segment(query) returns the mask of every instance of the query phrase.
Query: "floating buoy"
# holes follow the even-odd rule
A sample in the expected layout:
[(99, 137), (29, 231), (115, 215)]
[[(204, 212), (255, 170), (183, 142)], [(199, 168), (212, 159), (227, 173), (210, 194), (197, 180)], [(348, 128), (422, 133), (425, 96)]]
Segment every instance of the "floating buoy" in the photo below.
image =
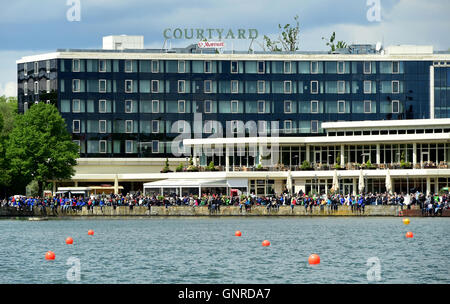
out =
[(411, 232), (407, 232), (406, 234), (406, 238), (413, 238), (413, 233)]
[(319, 255), (315, 254), (311, 254), (309, 257), (308, 261), (310, 265), (320, 264), (318, 263), (320, 263), (320, 259)]
[(45, 256), (45, 259), (48, 260), (54, 260), (55, 258), (55, 253), (51, 251), (48, 251)]
[(239, 230), (235, 232), (235, 236), (240, 237), (242, 235), (241, 230), (240, 232)]
[(66, 240), (66, 244), (73, 244), (73, 239), (71, 237), (67, 237)]
[(93, 230), (89, 230), (88, 233), (88, 235), (94, 235), (94, 231)]
[(268, 240), (264, 240), (262, 243), (262, 247), (263, 246), (265, 247), (270, 246), (270, 242)]
[(403, 223), (406, 225), (407, 225), (411, 222), (410, 221), (408, 218), (404, 218), (406, 219), (403, 219)]

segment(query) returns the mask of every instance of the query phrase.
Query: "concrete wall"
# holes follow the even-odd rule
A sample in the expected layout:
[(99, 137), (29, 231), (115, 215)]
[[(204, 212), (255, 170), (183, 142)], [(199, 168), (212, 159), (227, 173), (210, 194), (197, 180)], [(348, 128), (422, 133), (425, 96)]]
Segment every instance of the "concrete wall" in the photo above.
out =
[[(175, 207), (153, 206), (150, 211), (147, 207), (134, 207), (131, 209), (126, 206), (122, 206), (114, 208), (106, 205), (103, 209), (96, 207), (88, 211), (86, 207), (81, 210), (72, 210), (64, 211), (58, 210), (58, 214), (53, 214), (50, 208), (46, 208), (45, 213), (40, 208), (34, 208), (33, 212), (27, 211), (19, 211), (15, 208), (11, 207), (7, 208), (0, 208), (0, 216), (7, 217), (12, 217), (27, 216), (31, 217), (36, 216), (40, 217), (44, 216), (128, 216), (208, 216), (212, 215), (229, 216), (362, 216), (399, 216), (400, 206), (366, 206), (364, 214), (360, 214), (356, 212), (352, 212), (350, 207), (346, 206), (340, 206), (338, 211), (332, 211), (325, 207), (322, 209), (319, 207), (314, 207), (311, 213), (309, 207), (307, 212), (303, 206), (295, 206), (293, 212), (289, 206), (282, 206), (277, 210), (272, 210), (268, 211), (266, 207), (260, 206), (254, 206), (250, 212), (240, 211), (239, 206), (221, 206), (220, 213), (211, 214), (207, 207), (199, 207), (177, 206)], [(403, 210), (404, 216), (421, 216), (420, 208), (414, 207), (410, 210)], [(444, 216), (450, 216), (450, 210), (444, 210)]]

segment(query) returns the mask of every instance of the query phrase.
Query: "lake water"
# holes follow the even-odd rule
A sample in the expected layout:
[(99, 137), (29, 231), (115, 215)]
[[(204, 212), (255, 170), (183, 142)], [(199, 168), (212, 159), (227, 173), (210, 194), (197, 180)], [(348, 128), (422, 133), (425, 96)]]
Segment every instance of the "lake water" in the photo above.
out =
[[(404, 225), (401, 218), (349, 217), (344, 218), (326, 217), (271, 218), (170, 218), (84, 219), (37, 221), (17, 220), (0, 220), (0, 283), (165, 283), (226, 283), (282, 283), (450, 283), (450, 218), (411, 218), (410, 225)], [(79, 258), (81, 281), (68, 281), (66, 275), (72, 264), (67, 265), (67, 260), (72, 257)], [(308, 264), (308, 256), (313, 253), (320, 255), (321, 265), (312, 266)], [(368, 281), (368, 271), (371, 266), (374, 274), (379, 269), (380, 281)], [(49, 250), (55, 252), (57, 258), (52, 261), (45, 260), (45, 253)], [(69, 236), (74, 239), (74, 245), (65, 245), (65, 239)], [(380, 264), (367, 264), (368, 258), (377, 258)], [(266, 239), (271, 242), (271, 247), (262, 247), (261, 242)], [(414, 232), (414, 239), (404, 238), (407, 231)], [(95, 230), (95, 236), (87, 236), (88, 229)], [(235, 230), (243, 232), (241, 237), (234, 237)]]

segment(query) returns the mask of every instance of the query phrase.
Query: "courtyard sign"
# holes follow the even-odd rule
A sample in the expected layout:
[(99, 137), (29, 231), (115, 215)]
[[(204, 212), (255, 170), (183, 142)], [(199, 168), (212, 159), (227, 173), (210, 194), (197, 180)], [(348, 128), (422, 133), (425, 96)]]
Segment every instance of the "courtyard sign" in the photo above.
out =
[(163, 35), (165, 39), (195, 39), (199, 40), (210, 39), (216, 39), (220, 40), (225, 39), (258, 39), (258, 31), (255, 29), (237, 29), (237, 31), (233, 31), (232, 29), (224, 30), (226, 29), (199, 29), (187, 28), (183, 29), (179, 28), (172, 29), (168, 28), (163, 31)]

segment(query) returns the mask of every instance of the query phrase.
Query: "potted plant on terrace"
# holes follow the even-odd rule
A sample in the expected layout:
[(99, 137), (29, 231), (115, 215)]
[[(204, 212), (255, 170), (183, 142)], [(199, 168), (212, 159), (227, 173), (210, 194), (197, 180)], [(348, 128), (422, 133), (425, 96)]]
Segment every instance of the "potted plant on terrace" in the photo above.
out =
[(300, 170), (305, 170), (303, 171), (310, 170), (312, 169), (310, 164), (306, 159), (304, 162), (303, 160), (302, 166), (301, 164)]
[(163, 169), (159, 172), (162, 173), (167, 173), (172, 172), (174, 171), (170, 170), (168, 158), (166, 158), (165, 167), (163, 167)]

